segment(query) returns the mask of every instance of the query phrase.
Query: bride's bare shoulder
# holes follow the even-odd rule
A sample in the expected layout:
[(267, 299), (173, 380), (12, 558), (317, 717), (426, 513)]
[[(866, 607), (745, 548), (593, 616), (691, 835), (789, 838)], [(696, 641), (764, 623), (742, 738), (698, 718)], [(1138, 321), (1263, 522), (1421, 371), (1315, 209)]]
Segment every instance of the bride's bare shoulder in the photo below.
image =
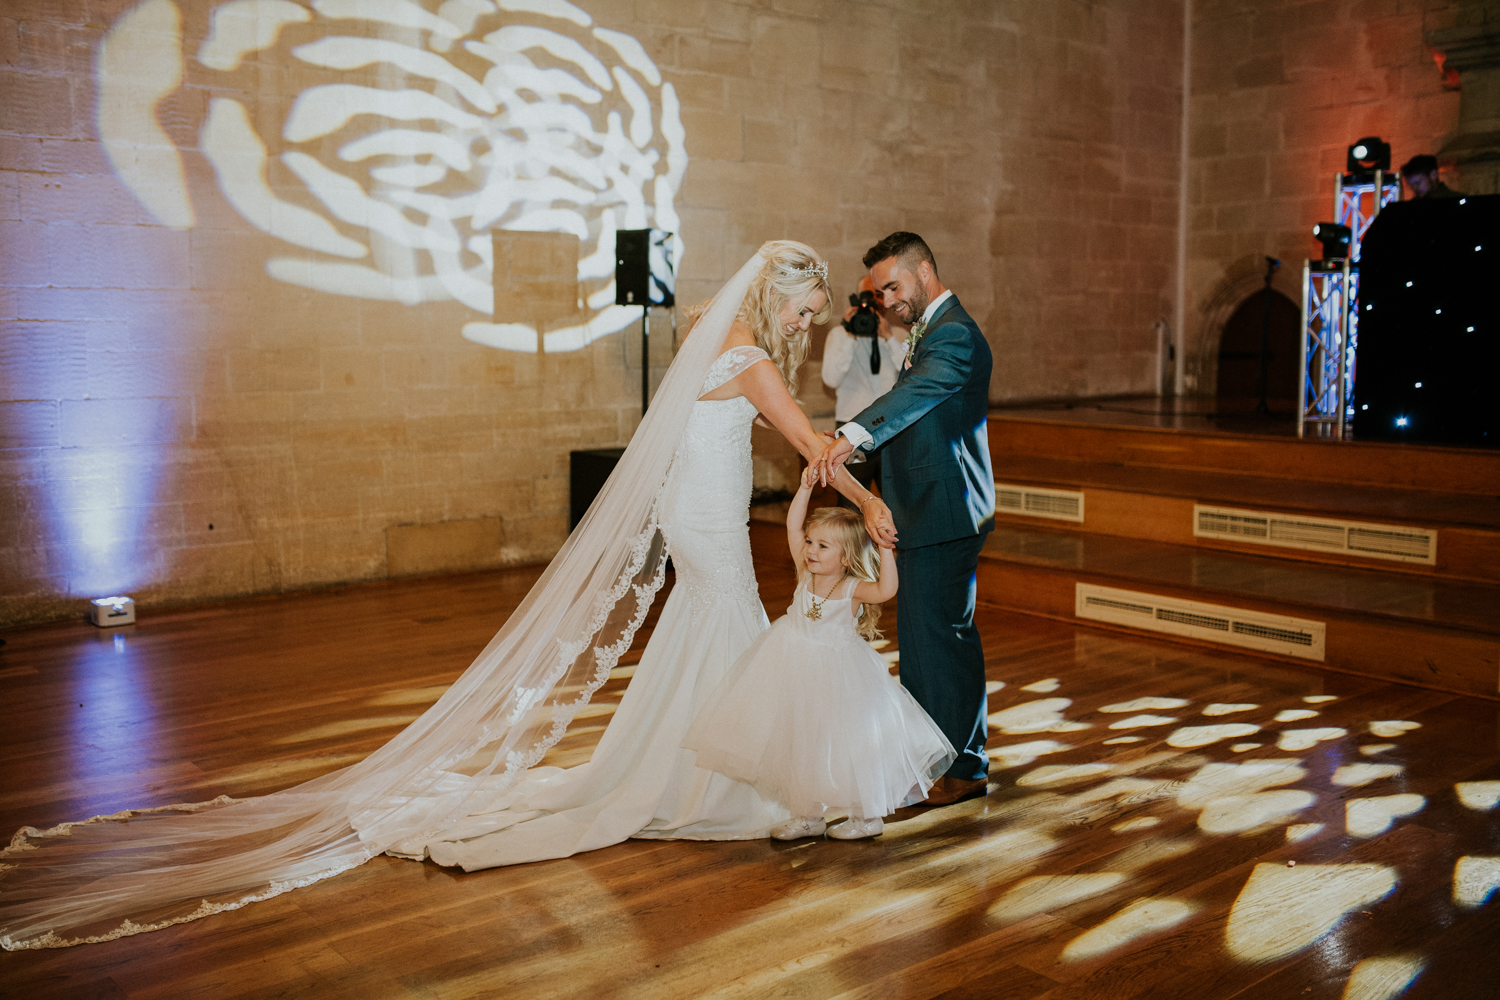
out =
[(735, 347), (756, 346), (753, 329), (745, 321), (737, 319), (726, 334), (724, 342), (724, 351)]

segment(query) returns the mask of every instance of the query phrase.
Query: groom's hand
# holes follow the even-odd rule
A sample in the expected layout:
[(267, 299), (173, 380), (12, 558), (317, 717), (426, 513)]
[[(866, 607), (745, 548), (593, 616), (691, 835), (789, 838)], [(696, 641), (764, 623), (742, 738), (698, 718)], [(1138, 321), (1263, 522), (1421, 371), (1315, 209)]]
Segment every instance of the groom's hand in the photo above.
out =
[(862, 507), (867, 530), (872, 538), (883, 548), (893, 549), (897, 541), (897, 535), (893, 519), (889, 509), (880, 498), (869, 500)]
[(839, 469), (854, 449), (847, 438), (838, 436), (825, 446), (821, 453), (810, 462), (810, 467), (815, 470), (822, 485), (826, 486), (834, 480)]

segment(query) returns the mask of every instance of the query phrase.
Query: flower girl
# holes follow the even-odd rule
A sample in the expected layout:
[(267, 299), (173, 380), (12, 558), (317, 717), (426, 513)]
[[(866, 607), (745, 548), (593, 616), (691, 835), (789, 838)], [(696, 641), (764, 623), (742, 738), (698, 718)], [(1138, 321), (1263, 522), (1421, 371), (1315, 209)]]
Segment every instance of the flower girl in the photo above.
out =
[[(838, 839), (863, 839), (881, 834), (884, 815), (925, 796), (934, 779), (952, 763), (956, 753), (935, 723), (889, 672), (885, 661), (865, 640), (880, 637), (876, 627), (882, 603), (895, 595), (898, 581), (893, 551), (876, 547), (857, 512), (836, 507), (807, 511), (815, 477), (805, 474), (787, 517), (788, 543), (800, 578), (791, 607), (738, 658), (687, 731), (683, 746), (696, 752), (698, 765), (753, 785), (762, 796), (785, 804), (793, 818), (772, 828), (770, 836), (783, 840), (827, 834)], [(824, 816), (829, 813), (848, 815), (846, 822), (827, 829)]]

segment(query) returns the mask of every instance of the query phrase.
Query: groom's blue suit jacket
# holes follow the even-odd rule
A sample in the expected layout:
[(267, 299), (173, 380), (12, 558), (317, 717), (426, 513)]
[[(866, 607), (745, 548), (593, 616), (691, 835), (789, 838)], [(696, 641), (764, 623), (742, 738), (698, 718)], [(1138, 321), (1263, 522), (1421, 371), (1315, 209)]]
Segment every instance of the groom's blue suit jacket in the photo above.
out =
[(979, 328), (954, 296), (940, 306), (911, 355), (912, 365), (902, 369), (893, 388), (852, 419), (874, 438), (866, 450), (882, 449), (882, 496), (893, 513), (901, 548), (914, 548), (976, 535), (994, 529), (994, 483), (987, 436), (988, 393), (993, 362), (991, 351)]

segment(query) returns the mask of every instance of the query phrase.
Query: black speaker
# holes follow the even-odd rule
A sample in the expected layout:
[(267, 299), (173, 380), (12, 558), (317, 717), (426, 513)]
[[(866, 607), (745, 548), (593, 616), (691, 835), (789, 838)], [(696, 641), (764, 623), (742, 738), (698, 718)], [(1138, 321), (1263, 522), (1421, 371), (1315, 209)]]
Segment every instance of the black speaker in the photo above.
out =
[(648, 244), (649, 240), (649, 230), (617, 230), (615, 234), (617, 262), (615, 276), (617, 297), (616, 304), (641, 306), (649, 304), (650, 277)]
[(618, 463), (624, 452), (624, 448), (606, 448), (570, 452), (570, 531), (576, 527)]
[(670, 307), (675, 304), (674, 234), (656, 229), (616, 230), (616, 304), (623, 305)]
[(1496, 421), (1494, 383), (1500, 355), (1500, 328), (1494, 304), (1495, 275), (1500, 272), (1500, 195), (1417, 199), (1386, 206), (1370, 227), (1361, 243), (1353, 428), (1355, 439), (1485, 447), (1500, 447), (1500, 421)]

